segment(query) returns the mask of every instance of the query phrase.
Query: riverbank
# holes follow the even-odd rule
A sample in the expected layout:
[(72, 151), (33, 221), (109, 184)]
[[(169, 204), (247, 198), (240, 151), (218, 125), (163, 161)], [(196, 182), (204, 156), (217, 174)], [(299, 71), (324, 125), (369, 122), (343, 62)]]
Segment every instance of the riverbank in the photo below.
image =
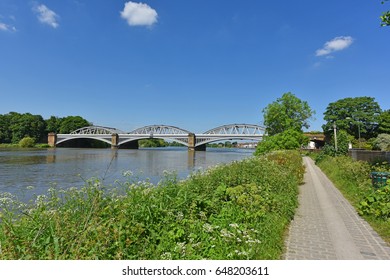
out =
[(33, 204), (23, 204), (6, 197), (1, 198), (1, 217), (2, 221), (0, 231), (1, 255), (3, 259), (257, 259), (280, 259), (283, 252), (285, 231), (294, 215), (297, 204), (297, 188), (303, 177), (304, 170), (300, 154), (293, 152), (280, 152), (261, 157), (257, 157), (212, 168), (202, 173), (193, 174), (186, 181), (179, 181), (174, 174), (166, 174), (165, 178), (156, 186), (146, 182), (134, 182), (130, 179), (120, 183), (118, 188), (108, 191), (100, 180), (89, 180), (83, 188), (60, 191), (51, 188), (46, 196), (38, 196)]

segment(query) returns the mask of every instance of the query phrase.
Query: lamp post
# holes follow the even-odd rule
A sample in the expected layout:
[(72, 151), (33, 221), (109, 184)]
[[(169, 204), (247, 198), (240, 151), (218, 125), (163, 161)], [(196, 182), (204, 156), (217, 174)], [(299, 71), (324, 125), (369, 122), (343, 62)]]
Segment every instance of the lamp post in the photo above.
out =
[(337, 142), (337, 136), (336, 123), (333, 124), (334, 134), (335, 149), (336, 153), (338, 151)]

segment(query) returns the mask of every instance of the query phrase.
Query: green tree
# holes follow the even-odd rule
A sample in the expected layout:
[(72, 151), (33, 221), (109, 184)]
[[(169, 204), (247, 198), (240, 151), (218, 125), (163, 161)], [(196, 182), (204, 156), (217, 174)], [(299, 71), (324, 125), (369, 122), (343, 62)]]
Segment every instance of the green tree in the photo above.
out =
[(378, 132), (381, 133), (385, 133), (390, 134), (390, 110), (386, 110), (382, 112), (379, 117), (379, 125)]
[(301, 100), (294, 95), (290, 92), (283, 94), (283, 96), (267, 106), (263, 111), (264, 117), (264, 124), (267, 128), (266, 129), (268, 135), (272, 136), (290, 129), (297, 131), (302, 131), (303, 127), (308, 129), (309, 125), (309, 121), (315, 113), (309, 106), (307, 102)]
[(46, 124), (42, 116), (38, 115), (33, 115), (29, 113), (22, 114), (11, 112), (10, 125), (10, 129), (12, 132), (12, 143), (19, 143), (19, 141), (25, 137), (29, 137), (34, 138), (36, 142), (44, 139), (45, 135), (46, 128)]
[(72, 132), (80, 128), (89, 126), (92, 124), (83, 118), (79, 116), (69, 116), (62, 119), (60, 124), (59, 133), (63, 134), (67, 134)]
[(9, 114), (5, 114), (7, 115), (0, 115), (0, 143), (10, 143), (12, 139), (12, 132), (10, 128), (10, 119), (11, 119)]
[(371, 97), (357, 97), (353, 98), (345, 98), (329, 104), (324, 113), (324, 119), (327, 123), (321, 127), (327, 136), (329, 136), (335, 123), (338, 130), (345, 130), (348, 134), (353, 135), (356, 139), (360, 137), (368, 139), (376, 136), (378, 131), (378, 124), (381, 111), (379, 104)]
[(62, 118), (54, 117), (56, 116), (51, 116), (50, 118), (46, 120), (46, 132), (48, 133), (52, 132), (55, 133), (59, 133), (60, 129), (60, 125), (61, 125)]

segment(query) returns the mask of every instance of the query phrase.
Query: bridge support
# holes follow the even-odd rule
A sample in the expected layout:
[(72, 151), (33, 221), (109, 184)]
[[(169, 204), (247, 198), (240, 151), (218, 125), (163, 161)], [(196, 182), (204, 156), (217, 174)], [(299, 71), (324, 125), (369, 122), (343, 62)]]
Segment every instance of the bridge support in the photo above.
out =
[(191, 133), (189, 133), (188, 138), (188, 149), (192, 151), (206, 151), (206, 145), (204, 145), (196, 146), (196, 138), (195, 134)]
[(48, 136), (48, 145), (51, 147), (56, 147), (57, 138), (57, 134), (55, 133), (49, 133)]
[(112, 149), (116, 149), (120, 147), (118, 146), (119, 140), (119, 135), (117, 133), (113, 133), (115, 134), (112, 134), (111, 141), (111, 147)]

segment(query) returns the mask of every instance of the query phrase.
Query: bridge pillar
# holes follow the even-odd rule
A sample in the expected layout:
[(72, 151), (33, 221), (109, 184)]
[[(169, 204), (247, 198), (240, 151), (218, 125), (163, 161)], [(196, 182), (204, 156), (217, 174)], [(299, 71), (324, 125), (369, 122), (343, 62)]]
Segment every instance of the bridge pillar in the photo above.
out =
[(56, 147), (57, 138), (57, 134), (55, 133), (49, 133), (48, 136), (48, 145), (51, 147)]
[(116, 149), (120, 146), (118, 146), (119, 140), (119, 135), (115, 133), (113, 135), (112, 133), (111, 142), (111, 147), (112, 149)]
[(189, 150), (200, 151), (206, 151), (206, 145), (204, 145), (196, 146), (196, 138), (195, 134), (191, 133), (189, 133), (188, 138), (188, 148)]

